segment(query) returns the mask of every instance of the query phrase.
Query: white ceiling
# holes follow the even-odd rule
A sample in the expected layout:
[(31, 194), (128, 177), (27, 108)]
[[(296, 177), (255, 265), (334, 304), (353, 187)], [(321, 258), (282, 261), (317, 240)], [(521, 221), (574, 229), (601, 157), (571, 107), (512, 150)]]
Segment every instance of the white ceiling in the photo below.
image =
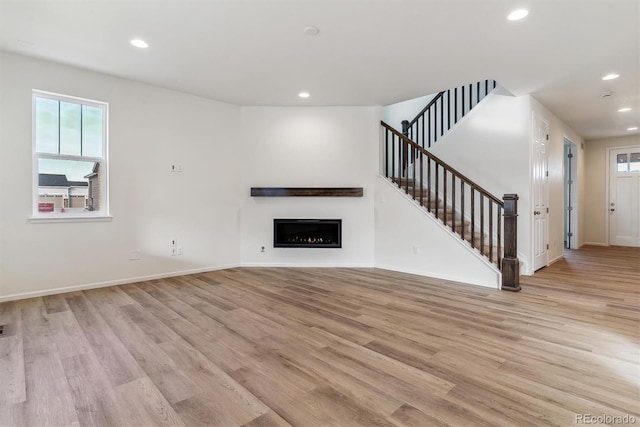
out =
[[(632, 134), (626, 128), (640, 123), (640, 0), (83, 0), (0, 0), (0, 49), (56, 61), (239, 105), (385, 105), (491, 77), (515, 94), (532, 94), (586, 139)], [(520, 22), (506, 21), (507, 13), (522, 6), (531, 10), (529, 16)], [(150, 49), (138, 50), (127, 43), (134, 37), (142, 37), (150, 43)], [(312, 38), (302, 31), (307, 26), (318, 26), (320, 34)], [(605, 83), (600, 77), (613, 71), (622, 77)], [(306, 101), (296, 97), (304, 89), (312, 94)], [(618, 114), (619, 107), (632, 106), (632, 112)], [(600, 93), (613, 90), (613, 96), (603, 100)]]

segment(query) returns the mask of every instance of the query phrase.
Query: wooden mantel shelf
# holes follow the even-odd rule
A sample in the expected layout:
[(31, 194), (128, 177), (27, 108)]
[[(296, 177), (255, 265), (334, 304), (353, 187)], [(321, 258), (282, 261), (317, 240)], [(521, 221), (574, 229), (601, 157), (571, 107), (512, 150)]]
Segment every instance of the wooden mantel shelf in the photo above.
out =
[(251, 187), (251, 196), (254, 197), (363, 197), (363, 187)]

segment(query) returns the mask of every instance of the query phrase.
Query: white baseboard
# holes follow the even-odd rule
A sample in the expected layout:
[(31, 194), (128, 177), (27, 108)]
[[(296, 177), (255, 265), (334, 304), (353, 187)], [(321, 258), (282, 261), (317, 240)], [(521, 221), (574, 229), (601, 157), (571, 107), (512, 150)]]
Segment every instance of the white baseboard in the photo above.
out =
[(259, 268), (279, 267), (286, 268), (375, 268), (376, 266), (372, 263), (335, 263), (331, 264), (325, 263), (285, 263), (281, 262), (275, 263), (258, 263), (249, 262), (245, 263), (240, 263), (238, 267)]
[(549, 266), (562, 259), (563, 259), (563, 255), (560, 255), (556, 257), (548, 262), (548, 266)]
[(585, 242), (579, 245), (578, 250), (584, 246), (602, 246), (604, 247), (609, 246), (608, 244), (600, 242)]
[(70, 286), (66, 287), (20, 293), (0, 296), (0, 302), (11, 301), (44, 296), (93, 289), (139, 282), (164, 278), (181, 276), (231, 268), (235, 268), (239, 266), (238, 264), (225, 265), (172, 272), (163, 273), (151, 275), (120, 279), (102, 282)]
[(382, 265), (376, 265), (375, 268), (404, 273), (422, 276), (436, 279), (443, 280), (465, 284), (480, 286), (495, 289), (500, 289), (501, 282), (502, 278), (501, 273), (497, 273), (496, 283), (494, 284), (479, 282), (465, 279), (465, 280), (458, 278), (446, 275), (435, 274), (431, 273), (426, 273), (422, 271), (412, 269), (400, 268), (390, 266)]

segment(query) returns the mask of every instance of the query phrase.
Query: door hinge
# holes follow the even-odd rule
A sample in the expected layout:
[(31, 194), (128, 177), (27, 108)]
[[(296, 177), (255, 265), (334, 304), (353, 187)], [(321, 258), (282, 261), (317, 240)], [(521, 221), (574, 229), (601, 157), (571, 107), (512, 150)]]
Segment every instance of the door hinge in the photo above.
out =
[(549, 175), (549, 171), (547, 170), (545, 174), (546, 177), (550, 176)]
[(573, 210), (572, 206), (571, 206), (567, 207), (568, 212), (569, 211), (572, 211)]
[(567, 237), (571, 237), (574, 235), (571, 233), (566, 234), (569, 236)]
[(573, 184), (573, 181), (572, 180), (568, 180), (567, 182), (569, 185)]
[(549, 213), (549, 209), (547, 206), (546, 211), (548, 213)]
[(573, 158), (573, 154), (572, 153), (568, 153), (568, 157), (569, 159)]
[(547, 251), (549, 248), (549, 244), (547, 244), (546, 247)]
[(548, 133), (546, 136), (546, 140), (549, 140), (549, 136)]

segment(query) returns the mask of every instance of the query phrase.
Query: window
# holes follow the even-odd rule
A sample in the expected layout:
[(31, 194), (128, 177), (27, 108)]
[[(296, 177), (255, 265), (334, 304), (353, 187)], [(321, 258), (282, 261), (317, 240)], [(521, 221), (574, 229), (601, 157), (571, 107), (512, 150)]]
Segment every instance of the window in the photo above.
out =
[(104, 217), (108, 216), (108, 176), (107, 153), (108, 104), (104, 103), (33, 90), (33, 218), (65, 218)]

